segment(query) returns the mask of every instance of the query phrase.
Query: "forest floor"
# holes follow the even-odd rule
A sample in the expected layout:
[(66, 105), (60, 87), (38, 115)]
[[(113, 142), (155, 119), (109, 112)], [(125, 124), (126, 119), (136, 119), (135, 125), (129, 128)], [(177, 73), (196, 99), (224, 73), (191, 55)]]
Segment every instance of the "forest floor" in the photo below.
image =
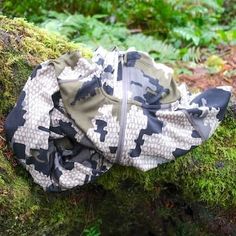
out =
[(218, 47), (216, 55), (209, 55), (203, 53), (202, 59), (202, 63), (192, 66), (187, 66), (183, 64), (184, 67), (191, 71), (191, 74), (180, 74), (178, 78), (181, 82), (185, 82), (190, 88), (198, 89), (202, 90), (211, 87), (226, 85), (229, 85), (233, 87), (233, 91), (234, 97), (236, 94), (236, 46), (224, 46), (222, 45)]

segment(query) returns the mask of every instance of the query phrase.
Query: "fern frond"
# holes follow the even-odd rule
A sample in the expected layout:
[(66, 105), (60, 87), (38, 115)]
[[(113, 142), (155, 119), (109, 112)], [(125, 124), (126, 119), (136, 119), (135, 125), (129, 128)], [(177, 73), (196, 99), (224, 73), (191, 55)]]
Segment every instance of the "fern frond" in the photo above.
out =
[(182, 56), (182, 60), (186, 62), (187, 61), (192, 61), (196, 62), (196, 63), (200, 61), (201, 53), (200, 48), (198, 47), (191, 47), (187, 49), (186, 53)]
[(136, 34), (130, 36), (126, 39), (125, 43), (127, 47), (134, 47), (138, 50), (145, 51), (151, 54), (158, 59), (162, 61), (166, 61), (175, 60), (177, 59), (179, 54), (179, 50), (175, 48), (170, 44), (166, 44), (168, 43), (158, 40), (151, 36), (146, 36), (142, 34)]
[(192, 41), (196, 47), (197, 46), (198, 46), (200, 41), (200, 37), (198, 36), (194, 30), (195, 29), (192, 29), (188, 27), (177, 27), (173, 29), (173, 32), (177, 34), (178, 36), (187, 41)]

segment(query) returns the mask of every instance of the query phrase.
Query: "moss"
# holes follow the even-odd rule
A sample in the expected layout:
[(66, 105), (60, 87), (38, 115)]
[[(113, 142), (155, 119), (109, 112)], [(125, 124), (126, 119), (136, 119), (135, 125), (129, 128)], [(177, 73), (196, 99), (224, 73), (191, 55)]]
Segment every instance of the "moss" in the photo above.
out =
[[(225, 221), (225, 225), (232, 228), (230, 232), (233, 236), (235, 229), (231, 225), (232, 219), (229, 208), (235, 209), (236, 205), (236, 192), (235, 188), (236, 178), (235, 172), (236, 158), (236, 121), (229, 112), (227, 117), (212, 138), (203, 145), (197, 148), (189, 154), (174, 161), (147, 172), (143, 172), (131, 167), (124, 167), (116, 165), (94, 183), (65, 193), (53, 194), (44, 193), (33, 181), (29, 174), (20, 166), (13, 166), (13, 163), (6, 158), (8, 149), (4, 146), (0, 152), (0, 235), (80, 235), (87, 228), (99, 227), (103, 235), (212, 235), (223, 234), (220, 227), (212, 227), (218, 219)], [(0, 117), (5, 116), (14, 104), (19, 93), (25, 81), (35, 65), (49, 58), (54, 58), (69, 50), (80, 49), (84, 56), (90, 56), (90, 51), (80, 45), (71, 43), (62, 38), (48, 33), (20, 19), (9, 20), (1, 15), (0, 20), (0, 88), (3, 92), (0, 96)]]
[(56, 58), (63, 53), (74, 50), (80, 50), (83, 56), (89, 57), (91, 54), (90, 50), (79, 44), (70, 43), (63, 38), (57, 36), (59, 35), (48, 34), (42, 29), (36, 27), (32, 24), (26, 22), (22, 19), (17, 19), (11, 20), (3, 16), (0, 16), (0, 88), (2, 92), (0, 95), (0, 114), (6, 114), (13, 105), (18, 94), (34, 66), (41, 62), (52, 58)]

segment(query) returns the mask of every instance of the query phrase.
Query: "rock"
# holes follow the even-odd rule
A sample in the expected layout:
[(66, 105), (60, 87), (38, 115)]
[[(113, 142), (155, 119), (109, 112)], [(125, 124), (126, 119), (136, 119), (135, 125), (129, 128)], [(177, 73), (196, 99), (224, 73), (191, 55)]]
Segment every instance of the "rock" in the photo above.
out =
[[(88, 232), (93, 231), (97, 232), (101, 231), (103, 235), (205, 235), (209, 233), (220, 234), (219, 227), (207, 227), (215, 223), (218, 214), (225, 212), (220, 217), (231, 222), (228, 230), (230, 234), (235, 233), (236, 215), (232, 211), (236, 206), (236, 190), (235, 186), (236, 180), (235, 170), (236, 162), (236, 122), (230, 109), (226, 117), (212, 138), (189, 154), (169, 163), (147, 172), (142, 172), (130, 167), (124, 167), (116, 165), (108, 172), (93, 183), (71, 191), (60, 193), (46, 193), (33, 182), (29, 174), (20, 166), (16, 164), (5, 143), (3, 131), (0, 127), (0, 235), (80, 235), (86, 227)], [(37, 64), (50, 58), (54, 58), (69, 50), (80, 49), (83, 55), (87, 57), (91, 55), (90, 50), (77, 44), (71, 43), (56, 35), (50, 34), (21, 19), (9, 19), (0, 15), (0, 120), (3, 120), (13, 106), (21, 89), (32, 70)], [(215, 163), (225, 163), (220, 169)]]

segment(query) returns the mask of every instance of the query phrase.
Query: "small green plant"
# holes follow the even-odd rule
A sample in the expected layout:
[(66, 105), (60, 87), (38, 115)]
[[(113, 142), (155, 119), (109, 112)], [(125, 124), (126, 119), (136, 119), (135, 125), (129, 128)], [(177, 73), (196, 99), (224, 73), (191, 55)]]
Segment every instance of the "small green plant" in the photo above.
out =
[(89, 227), (85, 229), (84, 230), (82, 234), (84, 236), (101, 236), (100, 227), (100, 226), (102, 222), (101, 220), (97, 220), (94, 225), (92, 225)]

